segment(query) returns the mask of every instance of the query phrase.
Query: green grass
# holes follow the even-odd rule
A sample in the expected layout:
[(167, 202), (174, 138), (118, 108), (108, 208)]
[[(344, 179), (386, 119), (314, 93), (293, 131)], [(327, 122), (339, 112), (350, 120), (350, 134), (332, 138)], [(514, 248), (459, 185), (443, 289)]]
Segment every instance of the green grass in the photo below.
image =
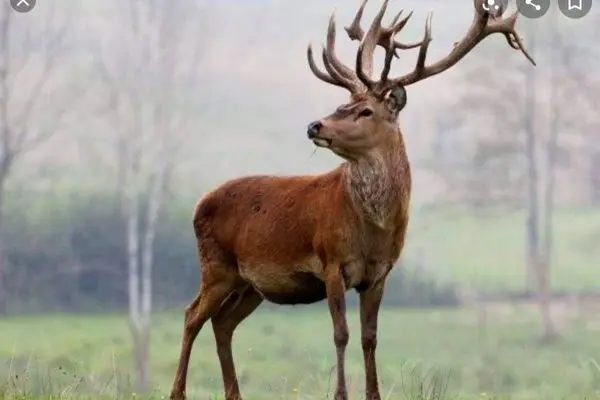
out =
[[(487, 324), (482, 324), (475, 310), (381, 311), (378, 361), (382, 391), (390, 399), (413, 399), (420, 383), (433, 376), (449, 378), (448, 395), (462, 395), (466, 399), (483, 399), (493, 395), (510, 395), (512, 399), (574, 399), (591, 398), (600, 388), (600, 343), (598, 333), (600, 320), (593, 311), (589, 315), (557, 310), (556, 316), (563, 338), (555, 344), (542, 344), (536, 339), (539, 331), (535, 310), (507, 308), (503, 306), (488, 310)], [(33, 317), (16, 317), (0, 321), (0, 398), (63, 398), (91, 396), (95, 398), (132, 398), (130, 340), (126, 320), (121, 316), (83, 316), (49, 315)], [(234, 343), (234, 352), (241, 385), (247, 400), (291, 399), (322, 400), (331, 392), (330, 374), (335, 361), (328, 310), (312, 307), (258, 310), (238, 329)], [(151, 378), (156, 399), (167, 395), (175, 369), (181, 335), (182, 318), (179, 313), (156, 315), (151, 341)], [(192, 399), (222, 398), (221, 378), (210, 326), (206, 326), (197, 339), (192, 358), (188, 393)], [(358, 316), (350, 312), (351, 339), (347, 357), (347, 376), (353, 399), (362, 399), (363, 375)]]
[[(489, 290), (518, 290), (524, 288), (525, 280), (524, 262), (525, 258), (525, 215), (521, 212), (509, 212), (505, 211), (477, 217), (447, 211), (425, 211), (415, 216), (410, 224), (407, 239), (406, 255), (411, 258), (422, 258), (422, 262), (436, 277)], [(600, 248), (597, 244), (600, 238), (600, 210), (595, 211), (570, 209), (556, 211), (554, 226), (554, 247), (551, 282), (553, 289), (560, 290), (596, 290), (600, 281), (600, 269), (597, 264), (600, 257)]]

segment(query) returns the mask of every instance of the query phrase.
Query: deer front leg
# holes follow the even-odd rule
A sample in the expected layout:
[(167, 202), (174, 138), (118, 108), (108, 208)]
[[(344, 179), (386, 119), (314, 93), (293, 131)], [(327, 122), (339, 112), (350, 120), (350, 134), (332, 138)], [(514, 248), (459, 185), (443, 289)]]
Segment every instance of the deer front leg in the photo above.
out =
[(378, 314), (384, 290), (384, 281), (381, 281), (372, 286), (360, 293), (360, 309), (361, 331), (361, 341), (363, 352), (365, 369), (366, 385), (366, 400), (381, 400), (381, 396), (379, 391), (375, 352), (377, 344), (377, 332)]
[(334, 400), (347, 400), (348, 396), (346, 387), (344, 367), (345, 361), (345, 350), (349, 339), (349, 335), (346, 317), (345, 290), (345, 284), (340, 269), (339, 265), (329, 265), (326, 270), (326, 277), (325, 281), (328, 304), (333, 323), (334, 339), (337, 357), (337, 383)]

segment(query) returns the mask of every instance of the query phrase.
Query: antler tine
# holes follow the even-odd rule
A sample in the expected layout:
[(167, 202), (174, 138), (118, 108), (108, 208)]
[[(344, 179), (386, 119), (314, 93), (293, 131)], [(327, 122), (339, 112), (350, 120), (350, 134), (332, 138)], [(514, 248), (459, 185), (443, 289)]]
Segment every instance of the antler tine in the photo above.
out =
[[(404, 10), (401, 10), (394, 18), (389, 28), (381, 28), (382, 30), (377, 44), (387, 50), (388, 46), (391, 41), (390, 37), (399, 32), (406, 24), (412, 15), (412, 10), (409, 15), (400, 21), (398, 21)], [(368, 0), (363, 0), (363, 2), (359, 8), (352, 22), (349, 26), (344, 28), (351, 40), (361, 41), (366, 34), (360, 24), (364, 10)], [(420, 46), (421, 42), (418, 42), (410, 44), (405, 44), (398, 41), (394, 41), (394, 56), (398, 59), (397, 49), (405, 50), (415, 48)]]
[(346, 86), (340, 82), (334, 79), (330, 76), (318, 68), (314, 60), (312, 46), (310, 43), (307, 48), (307, 56), (309, 67), (315, 76), (321, 80), (327, 83), (337, 86), (346, 88)]
[(395, 52), (395, 48), (390, 42), (390, 45), (386, 50), (384, 65), (380, 76), (380, 80), (378, 86), (380, 86), (386, 82), (391, 68), (391, 62), (394, 56), (396, 56)]
[[(393, 19), (391, 23), (390, 24), (390, 29), (393, 29), (392, 27), (396, 26), (396, 24), (401, 15), (403, 14), (404, 10), (400, 10)], [(394, 29), (394, 33), (398, 32)]]
[(365, 74), (363, 67), (363, 54), (365, 46), (365, 42), (361, 42), (357, 52), (356, 61), (356, 69), (357, 75), (360, 80), (369, 90), (374, 87), (375, 83), (369, 76)]
[(316, 65), (313, 55), (312, 45), (309, 44), (307, 51), (307, 57), (310, 69), (316, 77), (327, 83), (346, 88), (352, 93), (362, 90), (362, 85), (354, 72), (349, 68), (343, 64), (335, 54), (335, 41), (336, 37), (335, 28), (335, 17), (333, 12), (329, 20), (327, 36), (327, 44), (323, 47), (322, 54), (322, 59), (328, 74), (319, 69)]
[(322, 59), (325, 67), (328, 72), (332, 78), (338, 82), (344, 87), (348, 89), (351, 93), (355, 93), (361, 90), (361, 85), (359, 81), (348, 78), (340, 73), (332, 63), (328, 55), (326, 47), (324, 47), (322, 51)]
[(431, 32), (431, 25), (433, 14), (433, 12), (429, 12), (426, 18), (424, 36), (420, 47), (415, 69), (419, 71), (423, 71), (425, 67), (425, 63), (428, 49), (430, 43), (432, 39)]
[(369, 29), (363, 38), (357, 53), (356, 66), (356, 73), (361, 82), (370, 89), (374, 86), (375, 82), (371, 80), (371, 77), (373, 65), (373, 53), (380, 40), (380, 34), (382, 29), (381, 22), (386, 11), (389, 0), (384, 0), (384, 1), (378, 13), (373, 20)]
[(510, 47), (521, 51), (533, 65), (537, 65), (525, 48), (521, 39), (515, 29), (518, 11), (514, 12), (511, 16), (504, 19), (500, 17), (501, 11), (493, 15), (483, 8), (483, 0), (474, 0), (475, 14), (473, 21), (463, 39), (456, 43), (453, 48), (447, 56), (428, 66), (424, 66), (428, 46), (431, 39), (431, 16), (429, 16), (426, 25), (424, 39), (421, 45), (416, 65), (413, 71), (401, 77), (390, 80), (381, 86), (387, 90), (396, 85), (406, 86), (440, 73), (455, 65), (459, 61), (486, 37), (495, 33), (500, 33), (504, 35)]
[(393, 56), (398, 57), (396, 50), (396, 43), (393, 39), (394, 35), (398, 32), (405, 26), (409, 19), (412, 15), (412, 10), (407, 17), (398, 22), (399, 18), (400, 18), (404, 11), (405, 10), (400, 10), (395, 16), (386, 32), (389, 36), (389, 42), (387, 43), (384, 64), (380, 77), (380, 83), (387, 81), (388, 75), (390, 71), (391, 67), (391, 63)]
[[(387, 47), (384, 65), (381, 74), (380, 81), (378, 82), (376, 92), (381, 95), (386, 91), (389, 85), (388, 77), (391, 67), (391, 62), (393, 57), (396, 56), (395, 52), (397, 48), (397, 42), (390, 40)], [(429, 44), (432, 40), (431, 35), (431, 25), (432, 13), (429, 13), (426, 21), (424, 38), (413, 47), (420, 46), (420, 49), (417, 62), (417, 66), (424, 65), (425, 59)], [(414, 12), (411, 11), (408, 16), (403, 19), (395, 28), (396, 32), (402, 29)], [(393, 39), (392, 35), (391, 39)]]
[[(504, 12), (504, 5), (500, 1), (499, 7), (493, 15), (490, 11), (489, 15), (489, 19), (497, 20)], [(519, 44), (515, 42), (513, 38), (510, 35), (506, 34), (505, 37), (507, 41), (507, 44), (512, 48), (516, 50), (519, 50)], [(477, 7), (479, 3), (475, 2), (474, 3), (475, 7)]]
[(520, 37), (515, 28), (516, 23), (519, 13), (517, 9), (511, 16), (504, 19), (492, 19), (486, 26), (484, 32), (485, 36), (495, 33), (503, 33), (510, 47), (516, 50), (520, 50), (525, 57), (535, 66), (536, 62), (535, 61), (525, 48), (521, 38)]
[(335, 52), (336, 35), (336, 31), (335, 16), (333, 12), (329, 20), (326, 49), (324, 53), (324, 57), (327, 57), (329, 63), (343, 79), (351, 83), (358, 81), (357, 77), (354, 71), (342, 63), (337, 56)]
[[(410, 12), (406, 17), (401, 20), (397, 22), (397, 20), (403, 12), (402, 9), (392, 23), (390, 28), (387, 29), (390, 31), (392, 37), (405, 27), (408, 21), (413, 15), (413, 11)], [(395, 40), (393, 40), (395, 57), (399, 57), (395, 51), (397, 49), (406, 50), (418, 47), (422, 44), (422, 41), (409, 44), (405, 44)]]
[(363, 1), (356, 14), (352, 22), (349, 26), (344, 28), (348, 35), (351, 40), (356, 40), (361, 41), (364, 35), (364, 31), (360, 25), (360, 21), (361, 21), (364, 10), (368, 0), (363, 0)]

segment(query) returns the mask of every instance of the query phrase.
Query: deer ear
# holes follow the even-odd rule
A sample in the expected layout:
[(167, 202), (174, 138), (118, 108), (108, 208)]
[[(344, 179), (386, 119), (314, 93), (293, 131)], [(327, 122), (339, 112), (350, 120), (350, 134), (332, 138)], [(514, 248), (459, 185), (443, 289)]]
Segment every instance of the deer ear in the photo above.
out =
[(396, 86), (388, 91), (388, 92), (385, 96), (385, 103), (390, 112), (396, 115), (404, 108), (407, 102), (407, 94), (405, 88), (402, 86)]

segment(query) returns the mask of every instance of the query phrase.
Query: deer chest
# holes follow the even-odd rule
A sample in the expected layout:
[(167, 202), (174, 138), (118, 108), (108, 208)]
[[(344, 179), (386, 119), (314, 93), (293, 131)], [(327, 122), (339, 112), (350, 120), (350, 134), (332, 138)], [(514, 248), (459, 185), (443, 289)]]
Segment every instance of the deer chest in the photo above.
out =
[(351, 288), (359, 286), (367, 286), (382, 279), (393, 266), (398, 259), (402, 245), (402, 239), (392, 232), (387, 232), (381, 231), (373, 235), (362, 235), (356, 243), (349, 261), (342, 265), (342, 271), (347, 288)]

